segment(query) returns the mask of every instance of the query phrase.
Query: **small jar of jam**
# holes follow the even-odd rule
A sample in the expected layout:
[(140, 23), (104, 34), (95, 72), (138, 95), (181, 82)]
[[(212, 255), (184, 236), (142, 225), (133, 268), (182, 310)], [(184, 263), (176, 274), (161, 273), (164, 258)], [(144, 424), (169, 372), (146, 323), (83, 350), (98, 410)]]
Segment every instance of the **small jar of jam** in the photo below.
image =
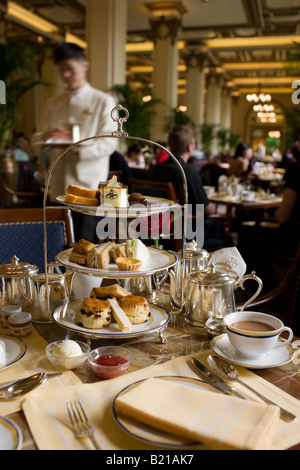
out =
[(20, 306), (16, 305), (4, 305), (6, 306), (2, 306), (0, 310), (1, 320), (3, 327), (7, 328), (9, 327), (8, 322), (9, 316), (16, 313), (20, 313), (22, 310), (22, 308)]
[(15, 313), (9, 316), (8, 322), (9, 326), (10, 333), (14, 336), (20, 337), (25, 336), (31, 333), (32, 329), (32, 319), (31, 314), (30, 314), (26, 312), (18, 312), (20, 313)]

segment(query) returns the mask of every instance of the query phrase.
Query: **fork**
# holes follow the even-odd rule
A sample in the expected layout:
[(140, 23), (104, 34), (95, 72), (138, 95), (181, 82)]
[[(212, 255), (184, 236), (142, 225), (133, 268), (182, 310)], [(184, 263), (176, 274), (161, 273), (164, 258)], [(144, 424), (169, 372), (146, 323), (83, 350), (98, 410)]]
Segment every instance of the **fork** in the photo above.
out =
[(76, 400), (73, 402), (67, 402), (66, 406), (75, 436), (78, 438), (89, 437), (97, 450), (101, 450), (99, 446), (94, 437), (94, 429), (89, 420), (80, 401)]

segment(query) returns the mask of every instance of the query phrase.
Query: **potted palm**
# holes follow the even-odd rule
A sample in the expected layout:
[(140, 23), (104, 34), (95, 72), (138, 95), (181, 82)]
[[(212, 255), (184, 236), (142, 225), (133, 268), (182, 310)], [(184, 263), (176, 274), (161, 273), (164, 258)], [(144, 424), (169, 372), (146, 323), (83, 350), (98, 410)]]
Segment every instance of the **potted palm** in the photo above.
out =
[[(35, 77), (34, 60), (36, 56), (36, 51), (29, 45), (23, 42), (6, 40), (6, 42), (0, 43), (0, 80), (5, 84), (6, 94), (5, 104), (0, 104), (0, 171), (5, 180), (5, 173), (13, 173), (18, 171), (10, 155), (10, 148), (12, 144), (12, 130), (18, 130), (20, 116), (18, 113), (18, 108), (25, 93), (33, 87), (42, 82)], [(16, 174), (13, 179), (17, 178)]]

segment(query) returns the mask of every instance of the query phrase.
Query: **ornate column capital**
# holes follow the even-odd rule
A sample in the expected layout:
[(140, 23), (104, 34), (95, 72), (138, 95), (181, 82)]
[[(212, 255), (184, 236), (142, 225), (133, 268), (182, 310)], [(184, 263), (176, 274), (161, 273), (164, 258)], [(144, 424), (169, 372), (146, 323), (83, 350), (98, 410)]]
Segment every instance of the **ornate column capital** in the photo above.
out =
[(182, 19), (178, 17), (174, 16), (170, 17), (165, 17), (163, 16), (159, 18), (150, 18), (151, 31), (154, 43), (156, 43), (157, 39), (165, 40), (170, 38), (171, 40), (173, 46), (177, 40), (178, 34), (182, 24)]
[(182, 57), (185, 62), (187, 67), (190, 68), (197, 68), (201, 71), (204, 69), (207, 63), (207, 55), (205, 51), (192, 49), (182, 53)]

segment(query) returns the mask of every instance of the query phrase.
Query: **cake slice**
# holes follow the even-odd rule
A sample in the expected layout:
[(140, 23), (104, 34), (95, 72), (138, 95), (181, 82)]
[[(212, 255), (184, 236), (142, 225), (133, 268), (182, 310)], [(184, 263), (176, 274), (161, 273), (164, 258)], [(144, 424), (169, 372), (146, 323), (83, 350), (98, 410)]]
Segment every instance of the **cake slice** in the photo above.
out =
[(111, 299), (107, 299), (112, 309), (112, 314), (118, 325), (122, 332), (131, 332), (131, 329), (132, 325), (129, 319), (125, 313), (121, 308), (115, 298)]
[(87, 266), (93, 268), (101, 269), (105, 269), (112, 260), (111, 255), (111, 249), (115, 244), (115, 242), (109, 242), (99, 245), (95, 245), (93, 249), (88, 252), (87, 259)]

